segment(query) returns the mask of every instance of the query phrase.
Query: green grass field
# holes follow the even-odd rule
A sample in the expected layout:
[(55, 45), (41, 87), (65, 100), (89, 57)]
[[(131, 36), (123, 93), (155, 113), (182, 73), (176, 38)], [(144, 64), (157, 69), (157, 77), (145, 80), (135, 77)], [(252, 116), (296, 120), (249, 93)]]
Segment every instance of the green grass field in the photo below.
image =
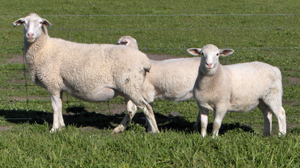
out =
[[(299, 167), (300, 135), (300, 65), (299, 60), (300, 15), (299, 11), (300, 3), (296, 0), (284, 0), (230, 1), (170, 1), (107, 1), (91, 0), (82, 2), (78, 0), (52, 1), (41, 1), (33, 0), (23, 1), (9, 0), (1, 3), (0, 8), (0, 151), (0, 167)], [(22, 57), (23, 53), (23, 26), (14, 28), (12, 23), (19, 18), (26, 16), (33, 11), (52, 23), (52, 27), (48, 28), (49, 36), (82, 43), (115, 43), (121, 36), (130, 35), (137, 39), (140, 50), (146, 53), (169, 55), (176, 57), (184, 57), (189, 56), (185, 49), (193, 47), (201, 47), (209, 43), (215, 44), (220, 48), (231, 48), (235, 50), (234, 54), (221, 60), (222, 64), (229, 64), (252, 61), (261, 61), (279, 67), (283, 75), (284, 93), (283, 102), (287, 117), (288, 134), (283, 137), (278, 137), (278, 126), (276, 116), (273, 117), (273, 131), (271, 137), (262, 137), (263, 117), (259, 110), (255, 109), (248, 113), (228, 113), (224, 118), (220, 136), (214, 140), (209, 136), (202, 138), (199, 132), (192, 128), (197, 116), (198, 109), (194, 99), (182, 102), (156, 100), (153, 108), (158, 118), (158, 123), (161, 133), (157, 134), (146, 133), (143, 116), (140, 110), (124, 133), (111, 136), (112, 129), (120, 123), (124, 114), (124, 98), (117, 98), (109, 102), (91, 103), (80, 101), (65, 94), (63, 107), (64, 117), (67, 127), (63, 130), (54, 134), (49, 133), (52, 123), (52, 111), (48, 92), (32, 83)], [(166, 117), (172, 112), (178, 112), (181, 116), (173, 117)], [(209, 117), (209, 133), (213, 119), (212, 112)]]

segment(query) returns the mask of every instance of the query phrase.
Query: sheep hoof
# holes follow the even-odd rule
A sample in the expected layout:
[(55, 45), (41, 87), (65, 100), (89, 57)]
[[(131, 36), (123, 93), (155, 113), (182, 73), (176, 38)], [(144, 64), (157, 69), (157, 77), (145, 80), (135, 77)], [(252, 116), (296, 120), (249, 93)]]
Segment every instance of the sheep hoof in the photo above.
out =
[(279, 137), (283, 137), (287, 134), (280, 132), (279, 132), (278, 135)]
[(159, 133), (159, 130), (155, 130), (153, 131), (149, 131), (149, 133), (154, 134)]
[(57, 128), (52, 128), (50, 131), (50, 133), (55, 133), (64, 129), (65, 127), (65, 125), (62, 126)]
[(58, 131), (60, 129), (56, 128), (52, 128), (50, 131), (50, 133), (54, 133)]
[(124, 127), (124, 126), (120, 124), (120, 125), (115, 128), (112, 132), (111, 134), (115, 134), (123, 132), (125, 128)]

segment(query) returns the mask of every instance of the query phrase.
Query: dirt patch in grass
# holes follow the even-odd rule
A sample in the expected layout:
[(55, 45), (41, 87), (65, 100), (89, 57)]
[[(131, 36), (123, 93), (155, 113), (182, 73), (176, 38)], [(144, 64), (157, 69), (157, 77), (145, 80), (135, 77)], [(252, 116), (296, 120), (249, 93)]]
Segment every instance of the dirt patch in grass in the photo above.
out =
[(124, 104), (109, 104), (108, 107), (109, 105), (109, 109), (103, 111), (104, 114), (113, 115), (117, 114), (121, 114), (125, 112), (127, 109), (126, 110), (126, 105)]
[[(25, 86), (25, 80), (11, 79), (12, 80), (8, 80), (8, 82), (15, 85), (24, 84)], [(27, 82), (28, 82), (28, 81), (27, 80)]]
[(50, 100), (50, 96), (48, 97), (34, 96), (27, 96), (29, 97), (23, 96), (11, 96), (10, 98), (15, 100), (18, 101), (26, 101), (28, 97), (28, 100), (35, 100), (33, 99), (42, 100)]
[(289, 83), (288, 85), (295, 84), (300, 84), (300, 78), (288, 76), (286, 78), (288, 79)]
[(15, 55), (11, 58), (6, 59), (6, 62), (9, 63), (16, 63), (23, 64), (25, 62), (24, 57), (23, 55)]
[(0, 126), (0, 131), (6, 131), (12, 128), (12, 126)]

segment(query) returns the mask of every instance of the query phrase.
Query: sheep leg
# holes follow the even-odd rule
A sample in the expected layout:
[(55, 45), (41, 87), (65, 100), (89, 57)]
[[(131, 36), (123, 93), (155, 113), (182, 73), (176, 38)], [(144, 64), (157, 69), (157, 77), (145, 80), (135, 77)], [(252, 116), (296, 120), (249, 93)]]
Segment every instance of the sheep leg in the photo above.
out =
[[(278, 121), (279, 131), (279, 136), (282, 135), (286, 134), (286, 116), (284, 108), (283, 109), (281, 101), (275, 102), (277, 101), (271, 101), (267, 103), (265, 102), (268, 107), (276, 116)], [(273, 100), (275, 99), (270, 99)]]
[(148, 121), (148, 127), (147, 131), (151, 133), (157, 133), (159, 132), (154, 115), (154, 113), (150, 104), (148, 103), (141, 97), (141, 100), (140, 101), (136, 99), (132, 98), (131, 99), (135, 105), (137, 105), (143, 112), (146, 117), (146, 118)]
[(214, 112), (214, 117), (213, 128), (212, 137), (214, 138), (218, 136), (219, 130), (221, 126), (222, 122), (223, 119), (227, 111), (226, 106), (227, 105), (221, 105), (217, 106), (215, 111)]
[(51, 94), (51, 103), (53, 111), (53, 125), (51, 131), (50, 129), (50, 133), (52, 133), (60, 129), (60, 127), (61, 127), (65, 126), (62, 116), (62, 101), (60, 97), (56, 95)]
[[(208, 110), (200, 106), (198, 106), (199, 108), (199, 113), (200, 117), (199, 117), (201, 124), (201, 133), (202, 137), (205, 137), (207, 133), (206, 129), (207, 131), (208, 119)], [(197, 119), (198, 121), (198, 116)]]
[[(144, 127), (148, 127), (149, 125), (149, 123), (147, 119), (146, 119)], [(152, 102), (150, 103), (149, 103), (153, 110), (153, 102)]]
[(261, 111), (263, 114), (264, 119), (264, 123), (263, 136), (270, 136), (272, 131), (272, 116), (271, 109), (262, 101), (261, 100), (258, 106), (258, 107)]
[(284, 108), (282, 106), (278, 107), (275, 111), (274, 109), (274, 113), (276, 116), (278, 121), (279, 129), (279, 136), (287, 134), (286, 133), (286, 116)]
[(59, 121), (60, 127), (65, 127), (65, 125), (62, 112), (62, 102), (63, 98), (62, 95), (63, 97), (63, 92), (61, 92), (60, 94), (61, 106), (60, 110), (61, 108), (59, 116)]
[(131, 101), (132, 100), (126, 99), (127, 105), (127, 113), (119, 125), (113, 130), (112, 134), (117, 133), (123, 132), (126, 126), (129, 124), (136, 113), (137, 111), (137, 106)]

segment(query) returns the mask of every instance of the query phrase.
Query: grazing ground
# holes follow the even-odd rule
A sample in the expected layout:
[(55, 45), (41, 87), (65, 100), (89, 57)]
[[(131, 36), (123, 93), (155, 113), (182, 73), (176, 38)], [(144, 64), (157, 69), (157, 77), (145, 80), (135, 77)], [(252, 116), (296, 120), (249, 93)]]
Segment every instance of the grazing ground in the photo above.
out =
[[(297, 0), (283, 1), (264, 0), (250, 1), (229, 0), (219, 1), (171, 1), (137, 1), (67, 0), (39, 1), (35, 0), (25, 1), (10, 0), (1, 2), (0, 11), (0, 167), (300, 167), (300, 161), (300, 114), (300, 65), (299, 61), (300, 47), (299, 39), (300, 35), (300, 4)], [(182, 102), (174, 102), (163, 100), (155, 100), (153, 107), (160, 132), (159, 134), (149, 134), (144, 127), (145, 119), (140, 109), (127, 129), (123, 133), (111, 135), (112, 129), (120, 123), (126, 112), (126, 108), (123, 97), (119, 97), (108, 102), (94, 103), (80, 101), (66, 94), (63, 95), (63, 112), (66, 128), (54, 134), (49, 133), (52, 123), (52, 112), (49, 94), (45, 89), (35, 86), (31, 81), (27, 67), (24, 63), (23, 52), (23, 26), (13, 28), (12, 22), (31, 13), (35, 12), (50, 21), (53, 25), (48, 30), (50, 36), (81, 43), (115, 43), (121, 36), (130, 35), (137, 39), (140, 50), (146, 53), (152, 59), (159, 60), (183, 57), (189, 57), (186, 48), (201, 47), (209, 43), (215, 44), (220, 48), (233, 48), (236, 52), (228, 57), (221, 59), (222, 64), (230, 64), (253, 61), (261, 61), (279, 67), (282, 73), (284, 94), (283, 103), (287, 116), (287, 135), (279, 137), (277, 119), (273, 116), (273, 129), (271, 137), (263, 137), (263, 117), (259, 110), (255, 109), (247, 113), (226, 113), (218, 138), (213, 139), (209, 136), (202, 138), (198, 130), (193, 128), (198, 109), (194, 99)], [(208, 133), (211, 133), (213, 117), (212, 112), (209, 117)]]

